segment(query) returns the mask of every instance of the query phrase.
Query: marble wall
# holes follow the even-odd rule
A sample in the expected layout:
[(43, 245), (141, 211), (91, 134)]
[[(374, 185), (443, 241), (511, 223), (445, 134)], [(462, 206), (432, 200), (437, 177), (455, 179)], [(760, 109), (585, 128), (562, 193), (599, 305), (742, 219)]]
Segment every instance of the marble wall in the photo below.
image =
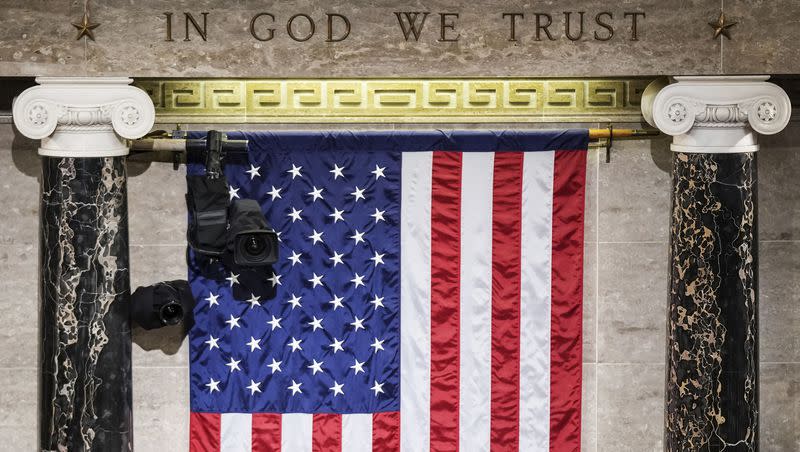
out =
[[(585, 260), (583, 451), (661, 451), (664, 395), (665, 330), (668, 274), (667, 264), (671, 158), (667, 138), (650, 141), (617, 142), (611, 163), (605, 163), (603, 153), (593, 149), (588, 160), (587, 218)], [(761, 450), (775, 452), (800, 450), (800, 294), (800, 194), (797, 183), (800, 172), (800, 123), (794, 121), (781, 136), (764, 139), (759, 160), (761, 295)], [(0, 441), (6, 450), (35, 450), (36, 441), (38, 273), (37, 250), (39, 171), (36, 143), (15, 134), (10, 124), (0, 124), (0, 204), (5, 210), (0, 217), (0, 310)], [(135, 445), (137, 451), (186, 451), (188, 439), (188, 348), (175, 328), (152, 331), (134, 330), (133, 360)], [(184, 169), (174, 172), (169, 163), (129, 164), (130, 244), (132, 287), (186, 276), (185, 249)]]

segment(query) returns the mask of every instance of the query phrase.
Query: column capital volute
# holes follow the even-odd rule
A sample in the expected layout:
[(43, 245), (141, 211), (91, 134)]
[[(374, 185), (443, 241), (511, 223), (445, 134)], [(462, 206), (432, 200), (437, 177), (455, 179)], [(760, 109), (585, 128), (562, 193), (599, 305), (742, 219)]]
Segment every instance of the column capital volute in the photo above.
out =
[(767, 82), (768, 76), (689, 76), (675, 78), (675, 83), (649, 88), (642, 101), (642, 111), (647, 122), (661, 131), (674, 137), (672, 149), (679, 152), (728, 153), (758, 151), (757, 134), (770, 135), (778, 133), (786, 127), (791, 117), (791, 102), (785, 91), (777, 85)]
[(126, 155), (129, 151), (125, 140), (139, 138), (149, 132), (155, 122), (155, 110), (151, 99), (143, 90), (130, 85), (132, 79), (124, 77), (40, 77), (36, 79), (38, 85), (25, 90), (14, 100), (12, 112), (14, 122), (19, 132), (30, 138), (43, 140), (39, 149), (40, 155), (59, 157), (108, 157)]

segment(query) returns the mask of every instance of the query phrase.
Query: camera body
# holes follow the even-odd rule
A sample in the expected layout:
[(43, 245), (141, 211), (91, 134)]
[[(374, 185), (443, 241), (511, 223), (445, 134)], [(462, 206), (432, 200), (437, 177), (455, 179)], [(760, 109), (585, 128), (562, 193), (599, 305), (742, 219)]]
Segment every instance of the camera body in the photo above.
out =
[(186, 280), (177, 280), (160, 282), (149, 286), (143, 286), (136, 289), (131, 296), (131, 318), (138, 325), (147, 330), (179, 324), (186, 318), (191, 317), (194, 301), (190, 288)]
[(257, 202), (251, 199), (241, 199), (233, 202), (229, 209), (229, 225), (227, 233), (227, 251), (232, 257), (233, 263), (238, 266), (247, 267), (260, 267), (272, 265), (278, 261), (278, 238), (276, 233), (267, 223)]

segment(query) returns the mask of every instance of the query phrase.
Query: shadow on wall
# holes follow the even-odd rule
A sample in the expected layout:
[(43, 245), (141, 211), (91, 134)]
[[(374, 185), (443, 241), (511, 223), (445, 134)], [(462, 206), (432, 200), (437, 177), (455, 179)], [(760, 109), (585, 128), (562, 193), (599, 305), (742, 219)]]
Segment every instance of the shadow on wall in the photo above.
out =
[(653, 161), (658, 168), (660, 170), (666, 173), (671, 173), (672, 163), (672, 152), (670, 148), (670, 144), (672, 141), (672, 137), (668, 136), (663, 136), (650, 140), (650, 153)]

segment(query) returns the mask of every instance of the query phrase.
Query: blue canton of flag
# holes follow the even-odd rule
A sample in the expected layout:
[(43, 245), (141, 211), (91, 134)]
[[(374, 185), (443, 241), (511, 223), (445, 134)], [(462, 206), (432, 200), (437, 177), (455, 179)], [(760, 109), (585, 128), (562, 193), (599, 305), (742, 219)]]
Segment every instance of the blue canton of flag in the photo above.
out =
[[(370, 413), (399, 410), (400, 378), (400, 153), (379, 150), (367, 152), (328, 151), (311, 148), (301, 151), (270, 148), (271, 140), (259, 139), (250, 141), (249, 161), (229, 160), (225, 169), (231, 200), (249, 198), (257, 200), (280, 239), (280, 259), (265, 280), (278, 290), (275, 299), (265, 300), (253, 295), (246, 299), (234, 299), (233, 288), (240, 283), (236, 274), (224, 268), (218, 277), (200, 275), (195, 265), (190, 265), (190, 280), (197, 303), (194, 313), (197, 325), (191, 331), (191, 406), (193, 412), (288, 413)], [(202, 165), (190, 165), (189, 174), (203, 174)], [(247, 139), (247, 134), (228, 134), (233, 139)]]

